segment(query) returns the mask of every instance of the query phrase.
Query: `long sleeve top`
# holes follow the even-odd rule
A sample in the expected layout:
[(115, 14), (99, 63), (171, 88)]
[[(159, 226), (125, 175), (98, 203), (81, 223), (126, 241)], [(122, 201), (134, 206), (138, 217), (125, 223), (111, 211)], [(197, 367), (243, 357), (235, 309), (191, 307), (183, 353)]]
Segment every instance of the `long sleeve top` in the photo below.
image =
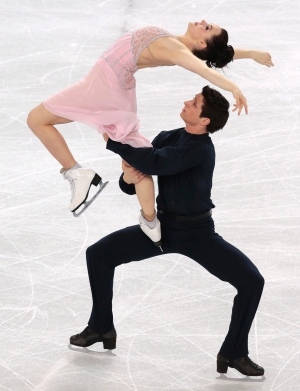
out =
[[(212, 180), (215, 163), (215, 150), (211, 139), (208, 133), (200, 135), (190, 134), (183, 128), (173, 130), (160, 132), (154, 139), (152, 143), (152, 147), (136, 148), (110, 140), (107, 143), (107, 149), (119, 154), (124, 160), (138, 170), (149, 175), (157, 175), (158, 179), (158, 183), (157, 210), (163, 210), (167, 213), (175, 215), (193, 215), (203, 213), (215, 207), (211, 199)], [(120, 182), (120, 187), (126, 194), (135, 194), (135, 186), (126, 184), (121, 175)]]

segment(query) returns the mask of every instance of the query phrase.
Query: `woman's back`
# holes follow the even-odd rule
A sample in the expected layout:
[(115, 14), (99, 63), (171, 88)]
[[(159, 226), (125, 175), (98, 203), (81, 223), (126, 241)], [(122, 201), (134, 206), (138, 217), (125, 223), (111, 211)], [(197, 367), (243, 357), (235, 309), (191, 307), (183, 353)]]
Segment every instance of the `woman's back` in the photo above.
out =
[(159, 63), (150, 50), (150, 45), (160, 38), (167, 37), (177, 38), (174, 35), (163, 29), (151, 26), (139, 29), (131, 33), (128, 33), (121, 37), (107, 50), (103, 54), (101, 58), (105, 60), (119, 79), (120, 84), (128, 89), (135, 87), (135, 80), (133, 75), (139, 68), (152, 67), (162, 65), (170, 65), (172, 64)]

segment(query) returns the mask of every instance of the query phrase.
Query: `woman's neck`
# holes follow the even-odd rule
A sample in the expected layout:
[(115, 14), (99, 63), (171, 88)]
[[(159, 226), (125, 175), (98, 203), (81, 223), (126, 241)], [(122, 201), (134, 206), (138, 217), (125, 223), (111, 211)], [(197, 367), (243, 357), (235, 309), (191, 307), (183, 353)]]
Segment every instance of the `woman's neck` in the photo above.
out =
[(190, 50), (192, 51), (195, 48), (191, 39), (185, 35), (178, 35), (176, 36), (178, 40)]

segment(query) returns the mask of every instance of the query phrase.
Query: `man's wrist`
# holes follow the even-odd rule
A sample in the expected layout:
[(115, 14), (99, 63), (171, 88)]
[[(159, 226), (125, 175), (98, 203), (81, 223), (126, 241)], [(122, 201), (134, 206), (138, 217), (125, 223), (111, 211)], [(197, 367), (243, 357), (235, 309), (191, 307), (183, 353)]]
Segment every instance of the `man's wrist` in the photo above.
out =
[(128, 183), (124, 181), (124, 173), (122, 173), (119, 180), (119, 185), (121, 190), (125, 193), (129, 195), (133, 195), (136, 194), (135, 189), (135, 188), (134, 184), (128, 184)]
[(106, 144), (106, 149), (107, 149), (111, 150), (111, 146), (112, 140), (109, 138)]

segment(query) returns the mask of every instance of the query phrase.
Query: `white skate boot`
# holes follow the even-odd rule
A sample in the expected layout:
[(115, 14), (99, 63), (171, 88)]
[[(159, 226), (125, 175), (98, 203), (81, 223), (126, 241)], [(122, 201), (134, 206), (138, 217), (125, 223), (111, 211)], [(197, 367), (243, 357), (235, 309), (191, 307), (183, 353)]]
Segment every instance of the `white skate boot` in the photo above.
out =
[(155, 220), (156, 224), (154, 228), (150, 228), (146, 223), (144, 218), (142, 214), (141, 214), (139, 218), (139, 222), (141, 230), (150, 238), (157, 247), (161, 247), (160, 248), (162, 252), (161, 243), (161, 229), (160, 222), (155, 215)]
[[(96, 198), (107, 184), (108, 182), (103, 183), (101, 178), (93, 169), (79, 168), (75, 169), (65, 170), (63, 169), (60, 171), (64, 177), (66, 179), (70, 182), (72, 194), (72, 198), (69, 206), (69, 210), (73, 213), (74, 217), (80, 216), (90, 205)], [(89, 194), (90, 189), (91, 185), (100, 186), (96, 194), (88, 201), (86, 201)], [(79, 212), (75, 213), (75, 211), (79, 209), (84, 203), (84, 206)]]

